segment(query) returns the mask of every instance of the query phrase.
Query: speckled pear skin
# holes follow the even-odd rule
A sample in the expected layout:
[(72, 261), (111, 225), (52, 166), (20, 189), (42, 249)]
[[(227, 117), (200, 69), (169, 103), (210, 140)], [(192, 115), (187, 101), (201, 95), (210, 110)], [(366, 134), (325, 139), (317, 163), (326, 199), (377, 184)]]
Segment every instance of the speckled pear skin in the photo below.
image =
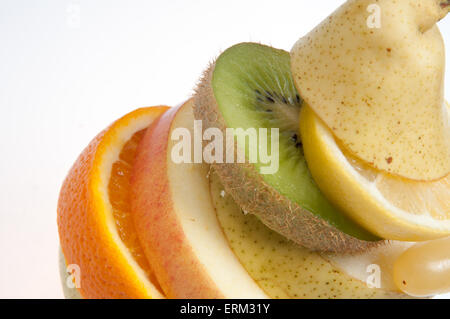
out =
[[(443, 4), (443, 0), (349, 0), (312, 31), (297, 42), (291, 52), (292, 71), (296, 87), (304, 99), (327, 125), (348, 151), (378, 169), (410, 179), (421, 180), (434, 180), (447, 175), (450, 171), (450, 128), (448, 111), (444, 102), (444, 87), (445, 53), (443, 40), (436, 23), (446, 15), (450, 7)], [(378, 26), (374, 17), (379, 12)]]

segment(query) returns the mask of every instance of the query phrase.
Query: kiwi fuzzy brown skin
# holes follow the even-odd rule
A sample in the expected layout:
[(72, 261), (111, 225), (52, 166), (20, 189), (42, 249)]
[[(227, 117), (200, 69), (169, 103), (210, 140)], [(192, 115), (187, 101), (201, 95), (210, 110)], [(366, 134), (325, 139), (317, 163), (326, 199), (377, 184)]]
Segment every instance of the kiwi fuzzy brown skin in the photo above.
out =
[[(340, 253), (352, 253), (361, 252), (383, 244), (384, 241), (371, 242), (360, 240), (344, 233), (300, 206), (296, 203), (291, 201), (265, 182), (252, 163), (241, 164), (233, 163), (213, 163), (212, 166), (219, 177), (227, 193), (231, 195), (244, 212), (255, 215), (269, 228), (281, 234), (288, 239), (313, 251)], [(196, 120), (202, 120), (204, 129), (211, 128), (219, 128), (225, 135), (226, 127), (225, 121), (219, 110), (211, 84), (216, 63), (212, 63), (203, 75), (196, 89), (194, 100), (194, 116)]]

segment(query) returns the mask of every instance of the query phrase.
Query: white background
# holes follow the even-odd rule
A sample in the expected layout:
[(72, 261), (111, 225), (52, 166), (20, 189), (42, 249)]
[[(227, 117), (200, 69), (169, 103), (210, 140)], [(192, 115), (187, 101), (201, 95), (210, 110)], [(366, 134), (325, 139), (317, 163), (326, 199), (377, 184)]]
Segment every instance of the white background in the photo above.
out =
[[(58, 238), (56, 223), (56, 206), (59, 189), (66, 173), (81, 151), (97, 133), (114, 120), (137, 107), (162, 104), (175, 105), (189, 98), (202, 71), (212, 59), (229, 46), (242, 41), (256, 41), (289, 50), (296, 40), (312, 28), (344, 1), (337, 0), (255, 0), (169, 0), (163, 1), (145, 0), (39, 0), (0, 0), (0, 133), (1, 139), (0, 178), (0, 298), (62, 298), (57, 265)], [(450, 17), (439, 25), (450, 48)], [(450, 94), (450, 84), (447, 80), (445, 87), (448, 99)]]

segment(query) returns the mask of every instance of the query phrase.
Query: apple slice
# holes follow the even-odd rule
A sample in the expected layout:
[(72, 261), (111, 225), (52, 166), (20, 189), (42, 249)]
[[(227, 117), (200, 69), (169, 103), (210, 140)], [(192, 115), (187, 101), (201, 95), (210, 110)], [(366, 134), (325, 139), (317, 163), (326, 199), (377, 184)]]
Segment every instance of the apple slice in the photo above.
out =
[(208, 176), (209, 172), (209, 165), (203, 164), (175, 163), (172, 159), (172, 148), (179, 142), (171, 140), (172, 134), (176, 128), (184, 129), (193, 136), (194, 119), (192, 111), (193, 102), (189, 100), (186, 104), (168, 111), (148, 129), (140, 144), (134, 166), (132, 181), (132, 212), (138, 236), (141, 242), (146, 256), (163, 290), (169, 298), (190, 299), (215, 298), (269, 298), (243, 267), (229, 246), (217, 219), (215, 210), (210, 196)]

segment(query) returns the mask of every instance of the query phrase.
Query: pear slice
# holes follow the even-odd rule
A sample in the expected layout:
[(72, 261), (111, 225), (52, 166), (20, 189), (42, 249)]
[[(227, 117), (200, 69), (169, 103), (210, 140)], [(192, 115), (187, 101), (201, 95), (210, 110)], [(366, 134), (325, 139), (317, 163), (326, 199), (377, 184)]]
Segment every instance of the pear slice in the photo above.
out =
[(300, 94), (332, 131), (346, 149), (375, 168), (410, 179), (419, 180), (433, 180), (446, 176), (450, 171), (450, 128), (448, 111), (445, 105), (443, 92), (445, 57), (443, 40), (436, 23), (448, 13), (450, 1), (438, 0), (378, 0), (349, 0), (312, 31), (296, 43), (291, 52), (292, 71), (295, 84)]
[[(213, 172), (210, 176), (210, 188), (212, 201), (216, 210), (217, 217), (231, 248), (249, 274), (255, 281), (271, 298), (293, 299), (308, 299), (375, 298), (408, 298), (399, 292), (392, 280), (392, 266), (398, 255), (405, 250), (404, 244), (396, 243), (388, 244), (353, 255), (322, 255), (297, 245), (268, 228), (253, 215), (249, 214), (245, 215), (229, 194), (226, 194), (217, 175)], [(371, 274), (367, 272), (373, 264), (378, 264), (380, 273), (379, 288), (370, 288), (366, 283)]]

